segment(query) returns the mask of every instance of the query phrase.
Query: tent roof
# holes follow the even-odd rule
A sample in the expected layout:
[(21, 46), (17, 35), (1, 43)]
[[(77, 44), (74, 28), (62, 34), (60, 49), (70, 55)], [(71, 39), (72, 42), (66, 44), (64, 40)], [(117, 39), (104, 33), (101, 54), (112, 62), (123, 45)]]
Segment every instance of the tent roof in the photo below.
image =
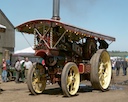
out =
[(30, 55), (34, 56), (35, 50), (34, 51), (32, 47), (29, 47), (21, 50), (19, 50), (13, 53), (16, 55), (20, 55), (29, 56), (27, 55), (32, 56)]

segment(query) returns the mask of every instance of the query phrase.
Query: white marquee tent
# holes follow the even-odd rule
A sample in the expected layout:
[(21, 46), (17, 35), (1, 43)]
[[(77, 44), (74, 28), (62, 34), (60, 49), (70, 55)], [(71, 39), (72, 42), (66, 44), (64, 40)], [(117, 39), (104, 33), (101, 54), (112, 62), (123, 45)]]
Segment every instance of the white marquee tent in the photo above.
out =
[(14, 52), (14, 55), (25, 56), (34, 56), (35, 50), (34, 51), (32, 47), (29, 47), (21, 50), (19, 50)]
[(18, 57), (22, 59), (25, 57), (29, 57), (29, 61), (30, 60), (33, 62), (39, 62), (39, 58), (41, 58), (39, 56), (35, 56), (35, 49), (34, 51), (32, 47), (29, 47), (21, 50), (15, 51), (13, 55), (12, 54), (13, 58), (12, 60), (14, 60), (11, 62), (15, 62), (17, 58)]

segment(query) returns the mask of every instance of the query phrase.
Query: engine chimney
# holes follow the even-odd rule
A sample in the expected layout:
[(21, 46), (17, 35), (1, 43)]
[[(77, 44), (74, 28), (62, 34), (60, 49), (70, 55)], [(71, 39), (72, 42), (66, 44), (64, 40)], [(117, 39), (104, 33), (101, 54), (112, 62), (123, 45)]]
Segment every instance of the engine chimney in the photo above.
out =
[(59, 14), (60, 4), (60, 0), (53, 0), (53, 15), (52, 19), (55, 20), (60, 20)]

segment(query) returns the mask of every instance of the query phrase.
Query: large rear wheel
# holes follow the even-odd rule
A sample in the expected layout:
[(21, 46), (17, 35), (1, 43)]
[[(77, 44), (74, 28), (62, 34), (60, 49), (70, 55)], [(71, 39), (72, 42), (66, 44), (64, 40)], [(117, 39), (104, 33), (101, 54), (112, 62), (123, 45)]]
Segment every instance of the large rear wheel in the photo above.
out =
[(68, 62), (64, 67), (62, 71), (61, 82), (62, 89), (64, 93), (64, 95), (69, 97), (75, 95), (77, 93), (79, 86), (80, 81), (80, 77), (77, 65), (76, 64), (72, 62)]
[(45, 69), (42, 64), (38, 63), (34, 63), (33, 66), (34, 67), (29, 68), (27, 79), (27, 82), (28, 88), (33, 95), (34, 93), (34, 95), (42, 93), (45, 89), (46, 85), (46, 80)]
[(95, 89), (100, 89), (98, 90), (106, 91), (108, 88), (111, 80), (112, 70), (111, 64), (110, 57), (108, 53), (105, 49), (101, 49), (97, 51), (93, 56), (90, 61), (91, 65), (91, 73), (90, 78), (92, 85)]

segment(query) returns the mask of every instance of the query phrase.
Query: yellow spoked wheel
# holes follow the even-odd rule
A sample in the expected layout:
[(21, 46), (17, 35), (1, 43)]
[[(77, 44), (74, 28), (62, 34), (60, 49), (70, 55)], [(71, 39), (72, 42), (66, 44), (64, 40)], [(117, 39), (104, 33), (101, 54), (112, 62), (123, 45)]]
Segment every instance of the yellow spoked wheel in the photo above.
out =
[(72, 96), (76, 94), (79, 88), (80, 78), (80, 77), (77, 65), (76, 64), (72, 62), (68, 62), (64, 67), (62, 71), (61, 80), (61, 85), (64, 95), (69, 97)]
[(99, 89), (103, 91), (106, 91), (108, 88), (110, 84), (111, 79), (112, 71), (111, 63), (109, 54), (108, 53), (105, 49), (101, 49), (99, 50), (95, 53), (91, 59), (90, 64), (91, 62), (91, 73), (90, 78), (92, 85), (95, 89)]
[(39, 63), (34, 63), (32, 68), (29, 69), (27, 78), (27, 82), (28, 88), (33, 95), (34, 93), (34, 95), (42, 93), (45, 89), (46, 85), (46, 81), (45, 68)]

